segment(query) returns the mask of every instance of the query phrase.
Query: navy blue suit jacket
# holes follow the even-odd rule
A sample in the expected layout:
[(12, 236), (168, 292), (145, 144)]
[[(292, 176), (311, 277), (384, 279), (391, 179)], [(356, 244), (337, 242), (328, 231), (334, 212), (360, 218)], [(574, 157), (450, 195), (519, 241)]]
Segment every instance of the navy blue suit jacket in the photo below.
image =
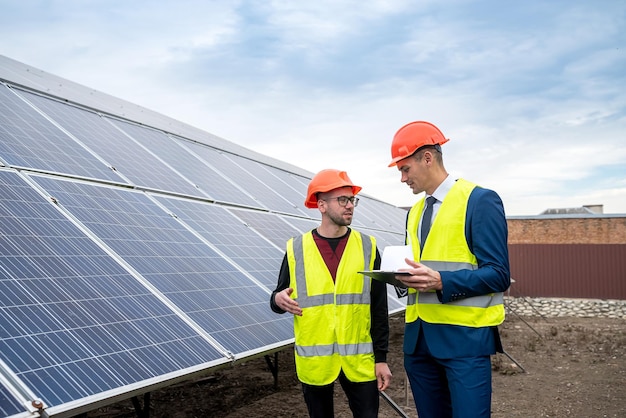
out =
[[(492, 190), (476, 187), (472, 192), (469, 198), (466, 217), (465, 234), (470, 249), (478, 260), (478, 270), (440, 271), (443, 287), (442, 291), (437, 292), (441, 302), (445, 303), (459, 299), (492, 293), (506, 291), (510, 284), (510, 272), (507, 241), (508, 237), (508, 230), (502, 202), (499, 196)], [(490, 355), (502, 350), (497, 327), (489, 327), (477, 328), (452, 325), (432, 324), (419, 319), (405, 326), (404, 349), (405, 354), (414, 354), (420, 330), (430, 351), (434, 357), (443, 359), (474, 356)], [(416, 234), (416, 230), (410, 232)]]

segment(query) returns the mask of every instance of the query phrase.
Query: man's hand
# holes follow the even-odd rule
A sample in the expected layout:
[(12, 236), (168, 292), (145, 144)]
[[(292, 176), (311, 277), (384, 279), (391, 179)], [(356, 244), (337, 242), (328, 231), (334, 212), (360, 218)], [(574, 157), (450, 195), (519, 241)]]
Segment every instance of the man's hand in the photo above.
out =
[(289, 296), (293, 293), (293, 288), (288, 288), (276, 294), (274, 300), (277, 306), (284, 310), (286, 312), (291, 313), (295, 315), (302, 316), (302, 310), (297, 302)]
[(395, 277), (407, 286), (415, 289), (421, 292), (425, 292), (437, 290), (442, 290), (442, 286), (441, 277), (438, 271), (433, 270), (425, 265), (416, 262), (407, 258), (404, 261), (413, 268), (407, 269), (400, 269), (403, 271), (408, 271), (411, 275), (396, 275)]
[(383, 391), (389, 387), (391, 381), (392, 375), (387, 363), (375, 363), (375, 371), (377, 379), (378, 389), (379, 391)]

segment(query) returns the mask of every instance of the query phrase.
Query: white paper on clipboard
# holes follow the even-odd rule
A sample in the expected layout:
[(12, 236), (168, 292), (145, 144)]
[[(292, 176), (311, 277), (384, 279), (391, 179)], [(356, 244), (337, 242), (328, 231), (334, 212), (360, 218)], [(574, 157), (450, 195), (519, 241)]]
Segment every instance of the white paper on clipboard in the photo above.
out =
[(407, 245), (401, 246), (388, 246), (384, 248), (381, 258), (381, 263), (380, 270), (387, 271), (398, 271), (398, 270), (410, 268), (410, 266), (405, 261), (405, 257), (413, 261), (413, 255), (411, 246)]
[[(404, 246), (386, 246), (381, 257), (381, 266), (380, 270), (368, 271), (363, 271), (358, 273), (365, 274), (377, 280), (385, 282), (394, 286), (397, 288), (406, 289), (406, 286), (400, 281), (396, 279), (396, 275), (408, 274), (398, 270), (411, 267), (406, 263), (405, 258), (413, 260), (413, 256), (411, 246)], [(404, 292), (402, 295), (398, 294), (399, 297), (404, 296)]]

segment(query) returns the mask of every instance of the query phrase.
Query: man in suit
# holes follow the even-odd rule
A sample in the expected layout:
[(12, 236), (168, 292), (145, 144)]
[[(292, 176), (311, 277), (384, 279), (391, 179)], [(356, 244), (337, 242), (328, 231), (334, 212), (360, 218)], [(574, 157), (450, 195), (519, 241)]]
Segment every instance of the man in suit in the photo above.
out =
[(407, 216), (406, 241), (412, 248), (413, 260), (406, 259), (409, 276), (396, 275), (408, 288), (404, 345), (404, 363), (420, 418), (438, 417), (473, 418), (490, 416), (492, 386), (491, 377), (491, 355), (502, 349), (497, 327), (504, 319), (503, 292), (510, 286), (510, 273), (507, 242), (507, 225), (502, 201), (495, 192), (478, 186), (466, 180), (451, 178), (444, 167), (441, 148), (448, 140), (436, 126), (428, 122), (419, 121), (406, 124), (395, 133), (391, 148), (392, 160), (389, 167), (395, 166), (401, 172), (401, 181), (411, 188), (414, 194), (425, 192), (425, 196), (412, 207)]

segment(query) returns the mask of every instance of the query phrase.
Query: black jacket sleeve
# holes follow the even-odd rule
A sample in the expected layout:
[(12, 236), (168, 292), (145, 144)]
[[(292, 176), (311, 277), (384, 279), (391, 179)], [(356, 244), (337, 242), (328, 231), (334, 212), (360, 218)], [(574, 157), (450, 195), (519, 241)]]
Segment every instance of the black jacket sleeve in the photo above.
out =
[(276, 293), (280, 292), (285, 289), (289, 287), (290, 280), (289, 273), (289, 268), (287, 259), (287, 255), (285, 254), (282, 262), (279, 274), (278, 281), (276, 289), (272, 293), (270, 299), (270, 306), (273, 311), (280, 314), (286, 313), (280, 307), (276, 305), (275, 300)]
[[(374, 354), (376, 363), (385, 362), (388, 350), (389, 336), (388, 304), (386, 283), (377, 280), (371, 279), (372, 283), (371, 288), (371, 303), (370, 307), (371, 315), (371, 328), (370, 332), (372, 337)], [(374, 269), (380, 269), (380, 264), (381, 258), (378, 249), (376, 249), (376, 257), (374, 265)]]

